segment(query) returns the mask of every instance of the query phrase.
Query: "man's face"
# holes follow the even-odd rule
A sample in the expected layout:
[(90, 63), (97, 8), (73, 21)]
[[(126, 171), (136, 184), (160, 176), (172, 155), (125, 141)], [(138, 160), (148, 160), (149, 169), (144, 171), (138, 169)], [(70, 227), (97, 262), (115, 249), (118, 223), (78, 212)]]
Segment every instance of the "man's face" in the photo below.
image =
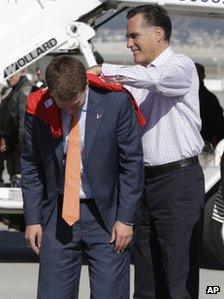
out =
[(126, 28), (127, 43), (127, 47), (130, 48), (133, 54), (135, 63), (141, 65), (146, 66), (152, 62), (157, 56), (159, 51), (159, 42), (161, 39), (161, 28), (154, 27), (147, 24), (142, 13), (141, 13), (134, 16), (128, 20)]
[(85, 91), (83, 92), (79, 92), (77, 96), (75, 98), (70, 101), (64, 101), (56, 99), (55, 100), (56, 105), (61, 109), (62, 109), (69, 113), (73, 115), (77, 114), (82, 108), (85, 102), (86, 97), (86, 93)]
[(19, 81), (21, 76), (21, 72), (19, 72), (13, 75), (8, 79), (7, 78), (7, 82), (10, 87), (14, 87), (18, 82)]

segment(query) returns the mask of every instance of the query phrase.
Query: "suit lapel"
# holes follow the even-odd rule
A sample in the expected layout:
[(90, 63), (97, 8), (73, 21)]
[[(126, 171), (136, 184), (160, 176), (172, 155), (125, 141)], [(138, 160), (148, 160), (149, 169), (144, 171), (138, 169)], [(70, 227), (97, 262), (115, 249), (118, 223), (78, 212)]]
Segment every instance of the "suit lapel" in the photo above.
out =
[(85, 131), (84, 152), (84, 158), (83, 160), (84, 162), (88, 160), (88, 157), (92, 146), (96, 136), (97, 132), (102, 121), (103, 116), (104, 112), (104, 109), (99, 105), (102, 99), (100, 95), (95, 93), (93, 90), (89, 89), (89, 94), (86, 119)]

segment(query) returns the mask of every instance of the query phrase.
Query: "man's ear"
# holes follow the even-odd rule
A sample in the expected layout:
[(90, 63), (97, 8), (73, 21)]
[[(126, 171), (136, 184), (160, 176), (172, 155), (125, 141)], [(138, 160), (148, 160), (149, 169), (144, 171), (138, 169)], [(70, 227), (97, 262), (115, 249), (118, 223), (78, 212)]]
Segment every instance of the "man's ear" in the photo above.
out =
[(164, 31), (161, 27), (157, 27), (155, 30), (155, 37), (157, 42), (159, 42), (163, 39), (165, 39), (165, 35)]

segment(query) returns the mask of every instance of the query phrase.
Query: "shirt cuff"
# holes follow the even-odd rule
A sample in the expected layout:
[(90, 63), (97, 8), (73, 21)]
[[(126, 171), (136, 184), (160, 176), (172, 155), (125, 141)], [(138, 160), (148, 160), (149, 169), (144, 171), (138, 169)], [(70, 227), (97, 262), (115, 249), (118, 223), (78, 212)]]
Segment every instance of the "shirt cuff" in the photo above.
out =
[(134, 226), (134, 223), (132, 223), (120, 221), (121, 222), (126, 225), (133, 226)]

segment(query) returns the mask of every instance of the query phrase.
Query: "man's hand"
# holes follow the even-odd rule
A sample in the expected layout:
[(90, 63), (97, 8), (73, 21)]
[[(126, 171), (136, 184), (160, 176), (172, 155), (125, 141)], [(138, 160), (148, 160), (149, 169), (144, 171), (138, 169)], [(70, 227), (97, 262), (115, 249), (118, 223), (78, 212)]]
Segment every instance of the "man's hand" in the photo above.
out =
[(0, 141), (0, 152), (3, 153), (6, 151), (6, 143), (4, 138), (1, 138)]
[(41, 224), (33, 224), (35, 225), (30, 225), (26, 226), (25, 237), (27, 241), (29, 247), (31, 247), (34, 252), (39, 255), (39, 253), (41, 245), (42, 237), (42, 228)]
[(96, 65), (92, 67), (90, 67), (87, 71), (87, 73), (94, 74), (98, 76), (101, 74), (102, 66), (100, 65)]
[(111, 243), (115, 242), (114, 249), (115, 252), (118, 253), (123, 252), (127, 247), (131, 241), (133, 234), (133, 226), (126, 224), (123, 223), (119, 221), (116, 221), (113, 227), (112, 232), (110, 243)]

